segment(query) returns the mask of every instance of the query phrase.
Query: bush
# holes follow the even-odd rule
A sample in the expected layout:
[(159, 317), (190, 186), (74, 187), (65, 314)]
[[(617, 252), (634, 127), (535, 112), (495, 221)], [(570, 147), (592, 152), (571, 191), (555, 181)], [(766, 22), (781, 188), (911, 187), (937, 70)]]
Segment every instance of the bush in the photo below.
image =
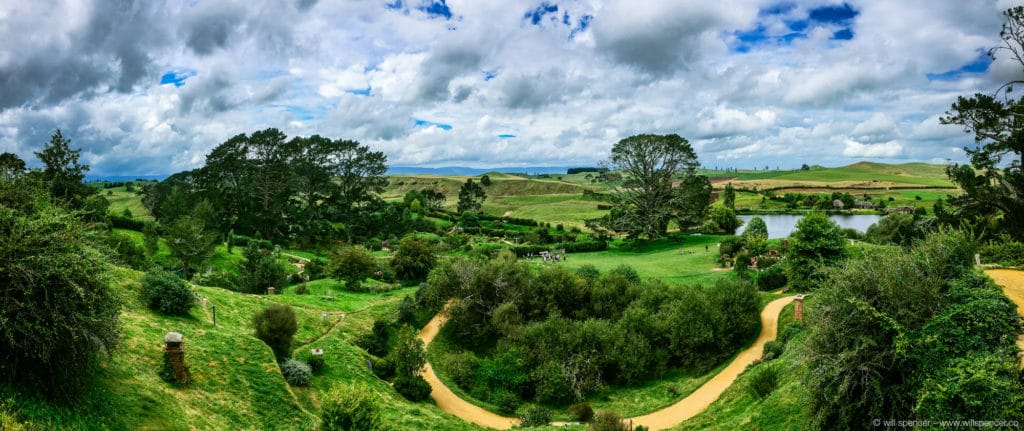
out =
[(785, 346), (784, 342), (776, 340), (772, 340), (765, 343), (762, 357), (762, 361), (766, 362), (779, 357), (783, 353)]
[(143, 302), (151, 309), (163, 314), (178, 315), (187, 315), (196, 302), (195, 296), (185, 281), (174, 274), (153, 266), (144, 276), (141, 282)]
[(573, 404), (569, 409), (569, 414), (572, 419), (578, 422), (587, 423), (593, 419), (594, 415), (594, 411), (589, 403), (584, 402)]
[(499, 412), (510, 415), (513, 414), (522, 402), (518, 396), (507, 390), (503, 389), (499, 389), (491, 393), (490, 401), (498, 407)]
[(524, 427), (534, 427), (547, 426), (552, 420), (552, 412), (539, 406), (534, 406), (527, 409), (520, 417), (520, 422), (519, 426)]
[(345, 289), (351, 291), (361, 291), (361, 284), (363, 280), (373, 275), (376, 269), (376, 261), (367, 249), (361, 246), (342, 246), (336, 250), (331, 254), (329, 266), (329, 271), (332, 277), (345, 282)]
[(325, 360), (323, 355), (313, 355), (307, 352), (304, 358), (304, 362), (309, 365), (310, 368), (313, 373), (317, 373), (322, 370), (325, 366)]
[(136, 231), (143, 231), (146, 222), (129, 217), (126, 217), (122, 215), (109, 214), (108, 218), (111, 227)]
[(303, 282), (303, 283), (298, 284), (295, 289), (295, 293), (299, 295), (304, 295), (309, 294), (309, 288), (307, 283)]
[(476, 379), (477, 359), (471, 352), (456, 352), (447, 354), (442, 359), (442, 366), (449, 378), (456, 383), (456, 385), (468, 391), (472, 391)]
[(379, 358), (373, 357), (369, 360), (372, 366), (372, 372), (378, 377), (385, 380), (390, 379), (395, 376), (395, 367), (393, 362), (386, 358)]
[(289, 305), (272, 304), (252, 317), (252, 321), (256, 337), (265, 342), (274, 352), (277, 357), (285, 357), (290, 349), (293, 337), (297, 329), (296, 315)]
[(389, 336), (389, 323), (385, 321), (379, 320), (374, 322), (371, 332), (358, 337), (355, 342), (358, 347), (362, 348), (372, 355), (381, 357), (387, 354), (387, 344)]
[(292, 358), (288, 358), (280, 366), (281, 372), (287, 382), (293, 386), (304, 386), (308, 385), (311, 379), (313, 370), (311, 366), (305, 362)]
[(775, 390), (778, 385), (779, 377), (779, 372), (777, 367), (766, 365), (761, 365), (753, 369), (747, 387), (749, 393), (753, 396), (760, 399), (765, 399)]
[(239, 290), (239, 276), (234, 272), (215, 269), (212, 269), (196, 275), (193, 281), (196, 285), (198, 285), (223, 288), (236, 291)]
[(1024, 243), (1016, 242), (1006, 242), (1004, 243), (995, 243), (979, 247), (978, 252), (983, 263), (997, 263), (1003, 266), (1019, 266), (1024, 265)]
[(758, 289), (764, 291), (771, 291), (785, 287), (788, 281), (784, 266), (780, 265), (758, 273), (757, 280)]
[(303, 272), (310, 281), (324, 278), (326, 276), (327, 264), (324, 260), (315, 258), (305, 263)]
[(245, 292), (254, 293), (264, 293), (268, 287), (283, 288), (287, 282), (287, 275), (284, 266), (268, 253), (264, 252), (254, 243), (250, 243), (243, 253), (245, 260), (240, 272), (240, 285)]
[(336, 384), (323, 397), (321, 401), (321, 410), (320, 414), (321, 422), (320, 428), (324, 431), (372, 431), (378, 429), (381, 423), (380, 413), (376, 397), (369, 388), (361, 385)]
[(588, 427), (588, 431), (629, 431), (629, 425), (623, 422), (618, 414), (610, 410), (601, 410), (594, 416), (593, 420)]
[(394, 270), (397, 277), (403, 280), (423, 280), (434, 266), (437, 258), (429, 245), (413, 236), (408, 236), (402, 239), (395, 254), (391, 260), (390, 265)]
[(105, 239), (105, 243), (115, 254), (115, 259), (117, 262), (135, 269), (139, 270), (143, 269), (146, 263), (146, 254), (144, 249), (129, 235), (119, 232), (110, 232)]
[(430, 386), (422, 376), (417, 375), (415, 376), (400, 376), (396, 377), (393, 383), (394, 389), (405, 398), (413, 402), (423, 401), (429, 398), (431, 391)]

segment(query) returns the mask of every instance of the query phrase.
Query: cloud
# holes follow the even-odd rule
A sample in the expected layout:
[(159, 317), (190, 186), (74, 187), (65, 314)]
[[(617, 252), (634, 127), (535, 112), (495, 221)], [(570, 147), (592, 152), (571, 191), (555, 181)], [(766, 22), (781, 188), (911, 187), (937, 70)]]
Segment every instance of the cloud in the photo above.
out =
[(862, 144), (852, 140), (846, 140), (843, 151), (844, 156), (852, 158), (894, 158), (903, 154), (903, 147), (899, 142), (893, 141), (876, 144)]

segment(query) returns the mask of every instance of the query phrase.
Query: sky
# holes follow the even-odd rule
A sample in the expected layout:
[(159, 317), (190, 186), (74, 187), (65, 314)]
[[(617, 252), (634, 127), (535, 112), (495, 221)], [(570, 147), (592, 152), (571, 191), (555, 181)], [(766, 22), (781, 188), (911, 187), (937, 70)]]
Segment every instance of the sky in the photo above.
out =
[(722, 0), (571, 1), (469, 0), (181, 0), (0, 1), (0, 151), (17, 153), (32, 166), (40, 165), (34, 156), (59, 127), (96, 175), (160, 175), (201, 167), (209, 151), (232, 136), (273, 127), (290, 136), (322, 135), (334, 139), (353, 139), (387, 155), (389, 166), (439, 167), (593, 166), (606, 158), (615, 142), (639, 133), (678, 134), (689, 140), (706, 168), (793, 168), (805, 163), (836, 167), (863, 160), (893, 163), (964, 161), (963, 147), (974, 142), (960, 127), (938, 124), (957, 96), (993, 92), (1004, 82), (1024, 75), (1021, 65), (999, 56), (993, 61), (985, 53), (997, 44), (1003, 10), (1015, 4), (1004, 0), (810, 0), (784, 1)]

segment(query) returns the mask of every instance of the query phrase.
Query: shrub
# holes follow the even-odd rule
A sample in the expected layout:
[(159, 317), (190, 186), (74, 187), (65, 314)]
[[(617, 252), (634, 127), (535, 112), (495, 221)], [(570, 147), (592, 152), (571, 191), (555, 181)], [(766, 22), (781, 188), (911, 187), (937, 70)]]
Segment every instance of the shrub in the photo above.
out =
[(788, 281), (785, 271), (785, 266), (779, 265), (767, 270), (759, 272), (757, 279), (757, 283), (759, 290), (766, 291), (770, 291), (785, 287)]
[(749, 393), (753, 396), (760, 399), (764, 399), (772, 393), (778, 385), (779, 375), (778, 368), (770, 365), (761, 365), (753, 369), (747, 387)]
[(594, 411), (589, 403), (584, 402), (573, 404), (569, 409), (569, 416), (576, 421), (583, 423), (589, 423), (594, 417)]
[(607, 274), (612, 275), (620, 275), (628, 281), (634, 284), (639, 284), (640, 280), (639, 274), (636, 269), (628, 265), (624, 264), (621, 264), (613, 269)]
[(310, 281), (324, 278), (326, 275), (327, 264), (323, 259), (314, 258), (304, 264), (304, 273)]
[(329, 271), (332, 277), (345, 282), (345, 289), (351, 291), (361, 291), (361, 282), (372, 275), (376, 269), (376, 261), (367, 249), (361, 246), (342, 246), (336, 250), (331, 254)]
[(152, 267), (144, 276), (141, 283), (143, 300), (150, 308), (163, 314), (178, 315), (186, 315), (196, 302), (195, 296), (185, 281), (181, 279), (174, 274), (163, 270), (157, 267)]
[(119, 263), (126, 265), (134, 269), (143, 269), (146, 262), (146, 257), (145, 250), (129, 235), (119, 232), (110, 232), (105, 239), (105, 243), (115, 254), (115, 260)]
[(588, 431), (629, 431), (629, 425), (623, 422), (618, 414), (610, 410), (602, 410), (597, 412), (592, 421), (588, 427)]
[(395, 376), (395, 367), (393, 362), (386, 358), (377, 358), (375, 357), (370, 359), (373, 373), (380, 378), (386, 380)]
[(1017, 266), (1024, 265), (1024, 243), (1016, 242), (1008, 242), (1004, 243), (996, 243), (983, 246), (978, 249), (978, 253), (983, 263), (997, 263), (1004, 266)]
[(278, 357), (285, 357), (290, 349), (293, 337), (297, 329), (296, 315), (289, 305), (272, 304), (263, 310), (255, 314), (252, 319), (256, 337), (265, 342)]
[(375, 396), (370, 389), (362, 385), (336, 384), (322, 397), (320, 414), (321, 424), (320, 428), (324, 431), (372, 431), (378, 429), (381, 423), (380, 413)]
[(289, 284), (296, 285), (297, 285), (304, 282), (305, 281), (301, 273), (296, 272), (288, 276), (288, 280)]
[(534, 406), (527, 409), (520, 417), (520, 422), (519, 426), (524, 427), (534, 427), (547, 426), (552, 420), (552, 412), (539, 406)]
[(503, 389), (499, 389), (491, 393), (490, 401), (498, 407), (499, 412), (506, 414), (513, 414), (522, 402), (519, 397), (514, 394), (510, 391)]
[(236, 291), (239, 290), (239, 277), (235, 272), (216, 269), (211, 269), (199, 274), (197, 274), (193, 281), (196, 285), (218, 287)]
[(772, 340), (765, 343), (762, 357), (762, 361), (769, 361), (773, 359), (778, 358), (783, 352), (785, 347), (784, 343), (777, 340)]
[(442, 365), (449, 378), (450, 378), (460, 387), (468, 391), (471, 391), (475, 382), (475, 377), (477, 366), (477, 359), (471, 352), (456, 352), (447, 354), (442, 359)]
[(313, 373), (317, 373), (322, 370), (325, 366), (325, 360), (323, 355), (313, 355), (307, 352), (304, 358), (304, 362), (309, 365), (310, 368)]
[(313, 370), (311, 366), (305, 362), (292, 358), (287, 358), (280, 366), (281, 372), (287, 382), (293, 386), (307, 386), (311, 379)]
[(380, 357), (387, 353), (387, 344), (389, 336), (389, 323), (385, 321), (379, 320), (374, 322), (371, 332), (363, 335), (357, 338), (355, 344), (365, 350), (372, 355)]
[(390, 263), (391, 268), (393, 268), (397, 277), (403, 280), (423, 280), (434, 266), (437, 258), (429, 245), (413, 236), (407, 236), (400, 241), (398, 248)]
[(430, 386), (422, 376), (417, 375), (415, 376), (400, 376), (396, 377), (393, 383), (394, 389), (401, 395), (407, 399), (414, 402), (423, 401), (429, 398), (431, 391)]
[(283, 288), (288, 280), (285, 268), (274, 257), (260, 249), (255, 243), (250, 243), (246, 248), (243, 254), (246, 260), (240, 272), (240, 284), (244, 291), (251, 293), (264, 293), (268, 287)]
[(303, 282), (296, 286), (295, 291), (296, 294), (301, 295), (305, 295), (309, 293), (309, 288), (307, 284), (308, 283)]

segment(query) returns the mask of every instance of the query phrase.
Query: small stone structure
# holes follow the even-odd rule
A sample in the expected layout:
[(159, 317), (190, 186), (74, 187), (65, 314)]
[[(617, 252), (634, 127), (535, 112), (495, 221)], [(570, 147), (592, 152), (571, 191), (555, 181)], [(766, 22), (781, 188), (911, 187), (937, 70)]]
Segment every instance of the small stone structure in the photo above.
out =
[(802, 321), (803, 309), (803, 304), (805, 295), (796, 295), (794, 303), (794, 321)]
[(270, 295), (274, 295), (275, 293), (275, 288), (273, 287), (268, 287), (267, 290), (267, 294)]
[(184, 360), (183, 335), (177, 332), (168, 332), (164, 338), (165, 346), (164, 350), (165, 356), (165, 371), (169, 373), (168, 377), (172, 378), (174, 382), (181, 384), (185, 384), (189, 382), (190, 378), (190, 374)]

